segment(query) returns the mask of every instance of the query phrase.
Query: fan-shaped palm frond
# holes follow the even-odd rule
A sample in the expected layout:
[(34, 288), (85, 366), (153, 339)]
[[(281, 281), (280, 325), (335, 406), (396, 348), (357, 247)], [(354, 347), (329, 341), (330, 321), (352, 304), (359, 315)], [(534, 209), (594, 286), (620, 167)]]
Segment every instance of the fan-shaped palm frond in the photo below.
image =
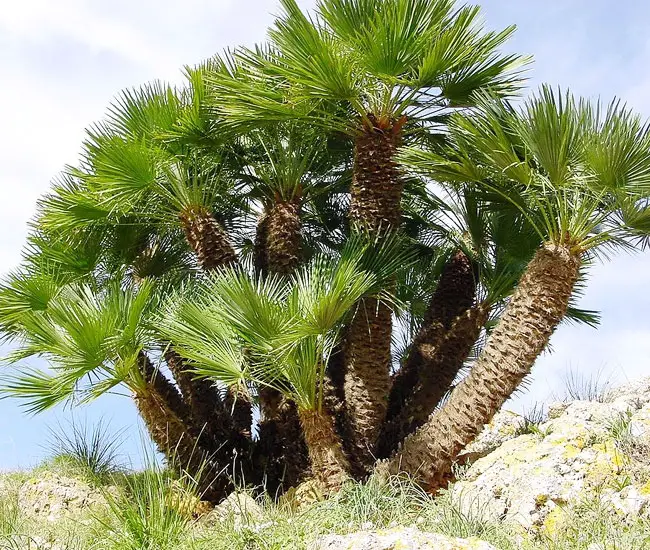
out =
[[(32, 411), (42, 410), (64, 401), (93, 399), (121, 383), (134, 390), (142, 388), (144, 381), (142, 374), (138, 369), (138, 353), (154, 346), (154, 335), (146, 321), (154, 314), (158, 301), (157, 289), (152, 282), (144, 281), (137, 288), (123, 288), (118, 281), (99, 291), (88, 284), (72, 283), (57, 287), (55, 292), (51, 285), (45, 285), (47, 292), (42, 292), (43, 286), (36, 284), (43, 279), (35, 278), (28, 287), (32, 290), (31, 295), (21, 294), (23, 300), (13, 307), (3, 307), (3, 323), (12, 323), (12, 340), (15, 347), (7, 359), (12, 364), (20, 363), (30, 357), (41, 357), (47, 360), (50, 367), (49, 371), (21, 370), (8, 378), (5, 388), (8, 393), (24, 400)], [(14, 296), (18, 296), (18, 285), (13, 284)]]

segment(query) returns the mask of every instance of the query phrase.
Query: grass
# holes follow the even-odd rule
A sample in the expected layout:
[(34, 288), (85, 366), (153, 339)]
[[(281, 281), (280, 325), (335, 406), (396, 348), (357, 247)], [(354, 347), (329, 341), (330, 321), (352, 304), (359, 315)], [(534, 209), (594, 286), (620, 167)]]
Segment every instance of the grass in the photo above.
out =
[(518, 428), (516, 432), (516, 436), (527, 434), (532, 434), (543, 438), (550, 434), (550, 429), (541, 429), (540, 425), (546, 421), (547, 417), (544, 406), (536, 403), (533, 407), (522, 413), (523, 421)]
[(195, 495), (195, 482), (185, 478), (178, 479), (167, 470), (154, 466), (143, 472), (125, 477), (124, 489), (115, 494), (109, 492), (105, 494), (107, 505), (106, 513), (95, 517), (102, 535), (97, 543), (97, 548), (117, 548), (127, 550), (160, 550), (178, 548), (187, 537), (192, 520), (192, 512), (198, 501)]
[(153, 468), (137, 474), (121, 474), (126, 478), (123, 487), (118, 493), (107, 493), (106, 506), (93, 512), (84, 518), (55, 523), (24, 517), (18, 509), (15, 497), (5, 493), (0, 501), (0, 550), (46, 550), (50, 541), (56, 541), (59, 548), (67, 550), (172, 550), (258, 550), (305, 549), (313, 539), (325, 534), (343, 534), (356, 531), (416, 526), (421, 530), (464, 538), (476, 537), (489, 542), (501, 550), (586, 550), (596, 543), (605, 550), (650, 548), (650, 521), (639, 517), (626, 523), (596, 497), (567, 508), (562, 513), (561, 525), (551, 532), (524, 533), (519, 527), (493, 520), (477, 505), (461, 505), (446, 492), (434, 499), (409, 482), (395, 479), (385, 483), (373, 478), (364, 484), (349, 484), (334, 498), (297, 509), (289, 504), (258, 500), (259, 511), (243, 516), (235, 511), (217, 521), (210, 522), (192, 517), (191, 510), (195, 502), (194, 481), (176, 478), (162, 468)]
[(587, 375), (575, 369), (569, 369), (563, 377), (564, 393), (560, 400), (565, 401), (592, 401), (602, 403), (609, 402), (611, 397), (612, 385), (610, 378), (605, 376), (602, 370), (596, 371)]
[(108, 422), (101, 420), (92, 426), (85, 422), (80, 423), (73, 421), (49, 430), (49, 437), (46, 446), (52, 457), (46, 467), (53, 469), (71, 476), (80, 478), (95, 486), (103, 486), (110, 482), (123, 467), (120, 462), (119, 449), (123, 440), (123, 431), (113, 432)]
[[(321, 535), (415, 526), (422, 531), (439, 533), (453, 537), (482, 539), (502, 550), (585, 550), (650, 549), (650, 520), (639, 517), (625, 522), (597, 496), (560, 510), (561, 518), (553, 529), (525, 532), (519, 526), (498, 521), (489, 512), (489, 502), (466, 502), (445, 492), (434, 499), (408, 480), (395, 479), (385, 482), (372, 478), (365, 483), (349, 483), (340, 493), (328, 500), (318, 500), (307, 506), (297, 506), (295, 500), (286, 497), (278, 503), (257, 498), (257, 507), (244, 513), (235, 509), (213, 520), (195, 517), (197, 480), (176, 476), (158, 465), (151, 456), (145, 471), (128, 473), (117, 465), (117, 446), (103, 444), (107, 429), (104, 424), (94, 431), (79, 427), (69, 430), (52, 448), (59, 454), (35, 473), (49, 469), (60, 475), (80, 477), (103, 492), (106, 504), (84, 512), (81, 516), (51, 522), (43, 517), (31, 517), (20, 509), (17, 490), (29, 474), (0, 476), (0, 550), (49, 550), (53, 547), (62, 550), (302, 550)], [(633, 450), (629, 415), (623, 413), (610, 422), (607, 435), (626, 452)], [(528, 433), (538, 433), (545, 418), (542, 408), (536, 407), (525, 415)], [(619, 490), (633, 481), (621, 478)]]

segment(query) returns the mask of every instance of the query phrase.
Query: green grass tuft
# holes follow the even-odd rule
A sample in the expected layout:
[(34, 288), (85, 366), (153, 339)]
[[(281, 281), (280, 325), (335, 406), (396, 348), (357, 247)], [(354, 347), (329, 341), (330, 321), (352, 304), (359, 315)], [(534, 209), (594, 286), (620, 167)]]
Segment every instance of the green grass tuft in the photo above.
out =
[(123, 431), (113, 432), (108, 423), (101, 420), (90, 428), (87, 423), (79, 423), (72, 421), (64, 425), (60, 425), (55, 429), (50, 429), (47, 447), (53, 457), (42, 466), (47, 469), (53, 470), (61, 474), (81, 478), (94, 486), (100, 486), (110, 483), (114, 477), (122, 468), (119, 458), (119, 449), (123, 439)]

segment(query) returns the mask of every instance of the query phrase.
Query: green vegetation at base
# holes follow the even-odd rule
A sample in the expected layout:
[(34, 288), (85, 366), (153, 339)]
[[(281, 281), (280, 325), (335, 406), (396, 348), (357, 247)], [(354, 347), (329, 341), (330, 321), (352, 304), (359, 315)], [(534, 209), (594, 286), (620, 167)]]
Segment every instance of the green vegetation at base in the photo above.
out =
[(56, 548), (71, 550), (102, 549), (121, 550), (214, 550), (257, 549), (271, 550), (307, 548), (309, 542), (324, 534), (344, 534), (362, 530), (392, 529), (415, 526), (422, 531), (435, 532), (454, 537), (482, 539), (503, 550), (585, 550), (595, 543), (606, 549), (640, 549), (650, 547), (650, 520), (641, 517), (624, 523), (598, 497), (563, 508), (559, 507), (542, 529), (525, 532), (518, 526), (487, 519), (488, 501), (483, 506), (454, 502), (447, 492), (433, 499), (410, 482), (394, 479), (386, 483), (373, 478), (364, 484), (350, 482), (333, 498), (298, 507), (285, 500), (277, 504), (267, 499), (258, 500), (254, 513), (243, 513), (235, 508), (214, 520), (194, 513), (198, 500), (193, 492), (195, 481), (178, 479), (165, 470), (154, 468), (140, 473), (117, 473), (113, 484), (104, 487), (106, 505), (55, 521), (23, 514), (18, 506), (18, 490), (21, 478), (9, 476), (1, 479), (3, 489), (0, 498), (0, 549), (14, 550)]

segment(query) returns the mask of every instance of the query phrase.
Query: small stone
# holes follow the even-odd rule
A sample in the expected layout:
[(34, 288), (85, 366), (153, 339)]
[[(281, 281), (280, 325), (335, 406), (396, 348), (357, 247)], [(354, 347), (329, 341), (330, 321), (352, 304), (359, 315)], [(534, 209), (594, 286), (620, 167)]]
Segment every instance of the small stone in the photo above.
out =
[(478, 539), (459, 539), (433, 533), (423, 532), (413, 528), (401, 528), (381, 531), (362, 531), (346, 535), (331, 535), (325, 536), (313, 542), (307, 547), (311, 550), (448, 550), (497, 550), (494, 546)]
[(235, 528), (240, 529), (244, 526), (252, 525), (260, 522), (263, 516), (263, 511), (261, 507), (252, 497), (245, 493), (241, 493), (233, 492), (222, 502), (209, 513), (202, 518), (202, 522), (208, 525), (212, 524), (221, 523), (225, 521), (233, 521)]

